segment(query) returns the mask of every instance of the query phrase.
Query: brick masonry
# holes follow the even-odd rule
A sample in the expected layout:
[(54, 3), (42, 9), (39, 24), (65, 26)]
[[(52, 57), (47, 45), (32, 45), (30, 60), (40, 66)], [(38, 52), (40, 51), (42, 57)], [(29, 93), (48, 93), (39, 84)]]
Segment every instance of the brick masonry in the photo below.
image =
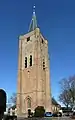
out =
[[(28, 111), (28, 106), (27, 99), (29, 98), (31, 101), (31, 109), (33, 112), (36, 106), (41, 106), (43, 105), (45, 107), (46, 111), (52, 111), (51, 106), (51, 96), (50, 79), (50, 72), (49, 63), (48, 46), (48, 42), (42, 35), (39, 28), (36, 28), (35, 30), (25, 35), (19, 37), (19, 43), (18, 66), (18, 74), (17, 79), (18, 77), (17, 84), (17, 114), (19, 115), (23, 115), (27, 113)], [(30, 55), (32, 55), (32, 66), (29, 66), (30, 59)], [(27, 68), (25, 68), (25, 57), (27, 57)], [(45, 69), (43, 69), (43, 59), (45, 62)], [(30, 37), (30, 39), (27, 43), (27, 38)]]

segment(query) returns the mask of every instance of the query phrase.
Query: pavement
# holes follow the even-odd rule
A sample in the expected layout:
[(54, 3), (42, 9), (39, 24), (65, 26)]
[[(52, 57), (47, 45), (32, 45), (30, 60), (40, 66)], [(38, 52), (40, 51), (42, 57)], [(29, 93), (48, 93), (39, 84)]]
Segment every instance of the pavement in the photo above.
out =
[(59, 117), (50, 119), (51, 120), (75, 120), (75, 119), (71, 119), (70, 117)]
[[(37, 120), (75, 120), (75, 119), (71, 119), (70, 117), (57, 117), (51, 118), (53, 117), (49, 117), (44, 119), (41, 119), (37, 118), (39, 119), (34, 119)], [(29, 120), (26, 118), (27, 119), (23, 118), (19, 118), (16, 120)], [(35, 120), (33, 119), (31, 118), (31, 120)]]

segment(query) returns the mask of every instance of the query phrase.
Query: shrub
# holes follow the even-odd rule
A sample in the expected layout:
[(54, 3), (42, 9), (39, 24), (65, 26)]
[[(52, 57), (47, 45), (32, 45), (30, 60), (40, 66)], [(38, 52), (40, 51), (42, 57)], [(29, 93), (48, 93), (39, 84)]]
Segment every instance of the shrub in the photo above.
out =
[(34, 117), (44, 117), (45, 111), (44, 107), (43, 106), (39, 106), (35, 108)]

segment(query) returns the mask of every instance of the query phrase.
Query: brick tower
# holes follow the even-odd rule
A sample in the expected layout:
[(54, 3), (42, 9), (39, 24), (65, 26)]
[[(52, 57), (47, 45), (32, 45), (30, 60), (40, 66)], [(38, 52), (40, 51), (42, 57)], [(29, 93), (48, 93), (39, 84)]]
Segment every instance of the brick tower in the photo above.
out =
[[(51, 111), (51, 98), (50, 81), (50, 74), (49, 63), (48, 46), (48, 42), (43, 36), (40, 31), (40, 30), (37, 26), (37, 22), (35, 13), (35, 9), (33, 10), (33, 14), (29, 29), (28, 33), (19, 37), (19, 48), (18, 69), (18, 73), (17, 90), (17, 114), (19, 115), (23, 115), (27, 114), (29, 108), (30, 109), (33, 111), (37, 106), (44, 106), (45, 110), (47, 111)], [(35, 6), (33, 7), (35, 8)]]

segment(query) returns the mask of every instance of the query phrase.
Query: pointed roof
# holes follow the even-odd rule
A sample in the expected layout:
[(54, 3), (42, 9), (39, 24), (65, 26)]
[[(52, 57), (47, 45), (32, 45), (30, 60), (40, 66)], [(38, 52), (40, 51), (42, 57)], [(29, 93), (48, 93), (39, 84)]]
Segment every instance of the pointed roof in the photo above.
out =
[(33, 13), (31, 22), (29, 28), (29, 32), (30, 32), (36, 29), (37, 27), (37, 23), (35, 11), (35, 6), (33, 6)]

